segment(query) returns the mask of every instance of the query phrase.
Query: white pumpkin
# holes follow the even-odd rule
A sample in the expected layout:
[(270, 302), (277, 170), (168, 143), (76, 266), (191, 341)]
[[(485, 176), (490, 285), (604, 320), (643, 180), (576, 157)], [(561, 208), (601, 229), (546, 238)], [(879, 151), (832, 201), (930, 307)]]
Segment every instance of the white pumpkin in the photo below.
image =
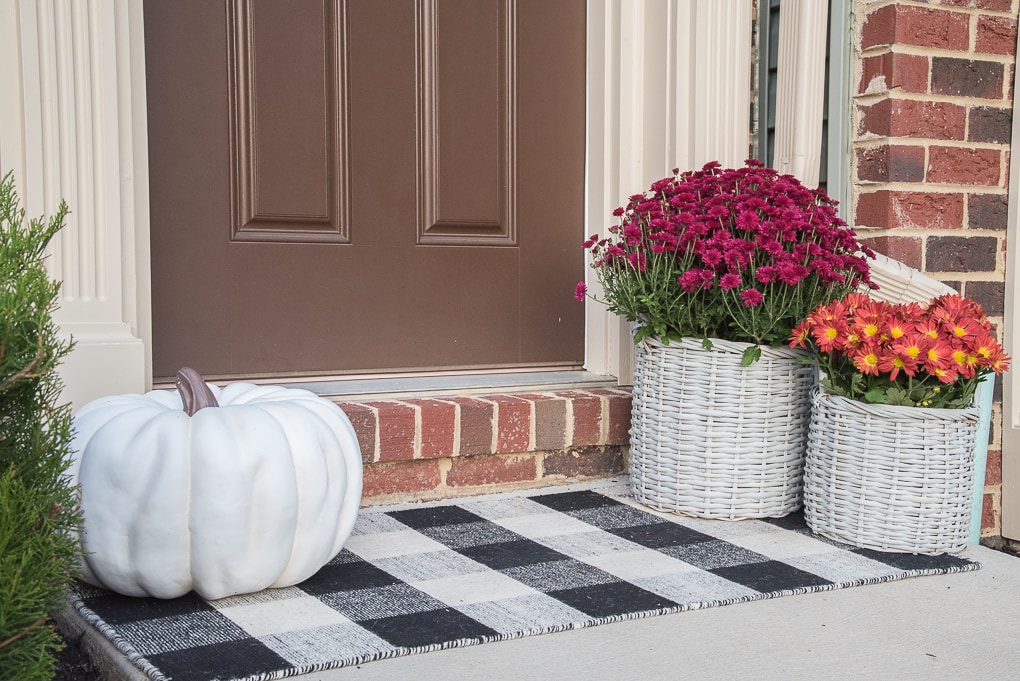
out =
[(237, 383), (221, 389), (204, 383), (195, 371), (184, 368), (178, 377), (178, 391), (159, 391), (102, 398), (83, 406), (74, 417), (75, 436), (70, 476), (81, 485), (84, 557), (82, 571), (85, 581), (130, 596), (178, 597), (193, 590), (206, 600), (290, 585), (306, 580), (339, 552), (354, 527), (362, 491), (362, 464), (359, 446), (349, 419), (336, 405), (305, 390)]

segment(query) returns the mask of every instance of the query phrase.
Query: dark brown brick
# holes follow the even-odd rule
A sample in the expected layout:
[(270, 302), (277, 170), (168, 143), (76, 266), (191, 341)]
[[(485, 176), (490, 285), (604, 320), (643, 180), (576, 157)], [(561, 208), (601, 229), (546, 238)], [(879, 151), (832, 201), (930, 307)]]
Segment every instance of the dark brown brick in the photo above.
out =
[(1012, 108), (984, 107), (972, 107), (969, 116), (968, 139), (974, 142), (1007, 144), (1011, 141), (1012, 127)]
[(545, 456), (543, 468), (543, 477), (565, 477), (570, 478), (611, 476), (624, 472), (625, 460), (621, 446), (599, 446), (568, 449), (564, 451), (550, 453)]
[(935, 94), (992, 99), (1002, 99), (1003, 93), (1004, 66), (1002, 63), (978, 60), (972, 60), (950, 57), (933, 57), (931, 71), (931, 92)]
[(965, 295), (980, 304), (988, 316), (1000, 316), (1004, 314), (1004, 281), (970, 281), (965, 284)]
[(990, 272), (995, 270), (996, 266), (998, 242), (995, 237), (969, 237), (943, 236), (941, 237), (928, 237), (926, 244), (926, 270), (930, 272)]
[(493, 407), (491, 403), (471, 398), (449, 398), (451, 402), (458, 404), (460, 409), (460, 440), (459, 455), (485, 454), (492, 453), (493, 443)]
[(566, 415), (567, 400), (554, 395), (525, 395), (530, 399), (534, 399), (535, 419), (535, 448), (539, 451), (558, 450), (566, 446), (566, 432), (567, 428)]
[(970, 194), (967, 201), (968, 211), (968, 226), (972, 229), (1003, 230), (1007, 229), (1008, 207), (1008, 194)]
[(857, 150), (857, 172), (859, 180), (867, 182), (920, 182), (924, 180), (925, 168), (924, 158), (926, 150), (921, 146), (884, 145), (879, 147)]

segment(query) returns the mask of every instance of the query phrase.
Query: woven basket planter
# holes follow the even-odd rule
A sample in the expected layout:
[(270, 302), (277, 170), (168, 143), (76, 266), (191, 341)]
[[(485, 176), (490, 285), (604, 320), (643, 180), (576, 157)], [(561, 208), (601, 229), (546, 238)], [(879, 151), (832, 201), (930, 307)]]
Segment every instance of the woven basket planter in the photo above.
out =
[(631, 426), (630, 475), (632, 492), (639, 502), (658, 510), (700, 517), (731, 520), (784, 516), (801, 507), (803, 465), (815, 369), (796, 360), (803, 352), (786, 348), (762, 347), (761, 359), (747, 368), (740, 365), (747, 344), (712, 339), (713, 350), (706, 350), (699, 339), (686, 339), (665, 345), (649, 337), (636, 346)]
[(815, 533), (861, 547), (884, 551), (928, 554), (953, 553), (964, 550), (969, 542), (975, 437), (979, 419), (979, 409), (933, 409), (867, 404), (818, 391), (814, 394), (805, 471), (805, 521)]

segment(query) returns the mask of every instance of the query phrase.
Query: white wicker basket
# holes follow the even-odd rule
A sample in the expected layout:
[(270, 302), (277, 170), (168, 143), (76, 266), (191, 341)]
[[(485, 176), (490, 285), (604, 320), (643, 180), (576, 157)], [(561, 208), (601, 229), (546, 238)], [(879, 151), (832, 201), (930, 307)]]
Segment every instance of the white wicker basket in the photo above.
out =
[(712, 339), (713, 350), (705, 350), (700, 339), (687, 339), (667, 345), (647, 338), (636, 346), (629, 473), (635, 499), (657, 510), (707, 518), (732, 520), (782, 516), (797, 510), (801, 504), (803, 465), (815, 367), (796, 361), (803, 352), (786, 348), (762, 347), (761, 359), (747, 368), (740, 365), (747, 344)]
[(806, 523), (816, 533), (857, 546), (884, 551), (932, 554), (960, 552), (967, 547), (969, 539), (975, 438), (980, 409), (935, 409), (867, 404), (819, 391), (814, 394), (805, 471), (804, 503)]

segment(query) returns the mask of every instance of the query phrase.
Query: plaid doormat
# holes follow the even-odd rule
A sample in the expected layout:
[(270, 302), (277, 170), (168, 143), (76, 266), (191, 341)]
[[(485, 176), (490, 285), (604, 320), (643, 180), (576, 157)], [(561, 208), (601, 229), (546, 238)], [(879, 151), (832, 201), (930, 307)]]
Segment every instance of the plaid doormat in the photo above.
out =
[(313, 577), (297, 586), (206, 602), (193, 594), (173, 600), (128, 598), (82, 584), (71, 593), (72, 605), (152, 679), (179, 681), (219, 679), (273, 679), (394, 656), (552, 632), (660, 614), (927, 575), (978, 569), (979, 565), (962, 557), (892, 554), (854, 548), (812, 535), (799, 515), (763, 521), (711, 521), (656, 514), (590, 490), (471, 500), (388, 511), (363, 511), (344, 550)]

